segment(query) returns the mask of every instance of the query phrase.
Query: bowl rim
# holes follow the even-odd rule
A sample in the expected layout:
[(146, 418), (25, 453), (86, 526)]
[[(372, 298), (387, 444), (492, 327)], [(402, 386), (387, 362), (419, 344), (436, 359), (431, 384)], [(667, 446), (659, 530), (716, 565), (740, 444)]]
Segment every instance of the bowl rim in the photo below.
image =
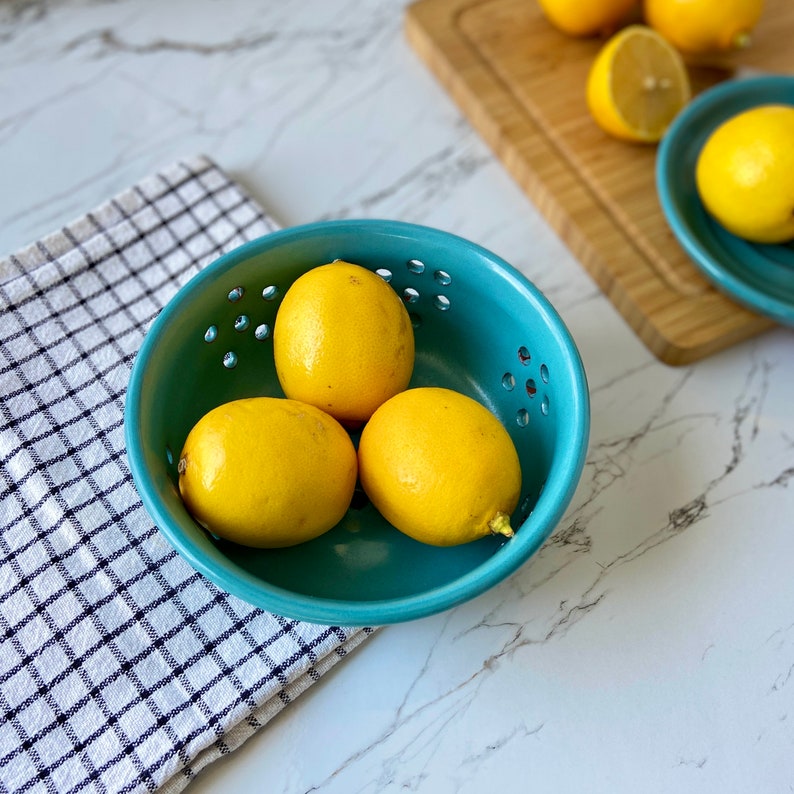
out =
[[(794, 75), (762, 75), (727, 80), (702, 92), (675, 119), (660, 143), (657, 154), (655, 172), (657, 191), (663, 212), (674, 235), (694, 264), (713, 285), (745, 307), (783, 324), (794, 324), (794, 305), (754, 286), (732, 272), (717, 260), (695, 232), (688, 218), (680, 195), (682, 191), (681, 179), (675, 179), (674, 162), (684, 146), (697, 145), (699, 152), (709, 132), (732, 115), (746, 109), (775, 101), (769, 98), (770, 94), (790, 97), (788, 104), (794, 104)], [(765, 246), (746, 243), (762, 258)], [(685, 144), (685, 140), (694, 134), (701, 143)], [(694, 198), (705, 213), (701, 200), (695, 191)]]
[[(126, 395), (124, 420), (127, 457), (133, 480), (147, 513), (172, 546), (193, 568), (227, 592), (260, 608), (292, 619), (327, 625), (370, 626), (409, 621), (444, 611), (474, 598), (508, 577), (526, 562), (550, 536), (566, 510), (580, 481), (589, 442), (590, 408), (588, 384), (580, 353), (561, 317), (542, 292), (514, 267), (491, 251), (456, 234), (427, 226), (403, 221), (372, 219), (342, 219), (312, 222), (276, 230), (238, 246), (208, 264), (178, 291), (153, 321), (134, 360)], [(486, 261), (489, 270), (498, 273), (529, 298), (542, 313), (564, 355), (574, 385), (565, 441), (554, 458), (540, 500), (508, 544), (511, 552), (505, 555), (503, 546), (480, 565), (448, 583), (417, 594), (373, 601), (360, 601), (326, 598), (294, 592), (266, 582), (230, 563), (220, 570), (210, 565), (194, 544), (171, 528), (168, 513), (155, 497), (155, 481), (146, 467), (140, 423), (137, 410), (141, 400), (147, 361), (172, 318), (196, 290), (230, 267), (284, 241), (309, 235), (326, 235), (333, 232), (380, 234), (462, 246)]]

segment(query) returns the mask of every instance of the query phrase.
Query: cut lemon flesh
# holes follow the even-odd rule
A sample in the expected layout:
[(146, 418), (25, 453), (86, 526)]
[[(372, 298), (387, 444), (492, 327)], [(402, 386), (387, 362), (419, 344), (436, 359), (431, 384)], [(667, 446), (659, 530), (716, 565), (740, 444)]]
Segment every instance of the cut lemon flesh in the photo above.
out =
[(592, 65), (587, 81), (587, 101), (590, 112), (597, 124), (610, 135), (624, 140), (651, 143), (659, 141), (674, 118), (692, 96), (687, 70), (680, 53), (660, 35), (645, 25), (632, 25), (619, 32), (604, 45)]

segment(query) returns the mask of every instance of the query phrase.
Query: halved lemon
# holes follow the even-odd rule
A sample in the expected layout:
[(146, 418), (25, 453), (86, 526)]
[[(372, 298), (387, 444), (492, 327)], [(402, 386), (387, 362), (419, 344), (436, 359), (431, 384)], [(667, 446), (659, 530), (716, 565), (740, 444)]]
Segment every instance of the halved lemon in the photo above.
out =
[(635, 142), (654, 143), (659, 141), (674, 118), (691, 98), (691, 87), (686, 67), (680, 53), (659, 34), (646, 25), (630, 25), (611, 37), (601, 49), (593, 62), (587, 81), (587, 103), (591, 114), (598, 125), (607, 133), (619, 139)]

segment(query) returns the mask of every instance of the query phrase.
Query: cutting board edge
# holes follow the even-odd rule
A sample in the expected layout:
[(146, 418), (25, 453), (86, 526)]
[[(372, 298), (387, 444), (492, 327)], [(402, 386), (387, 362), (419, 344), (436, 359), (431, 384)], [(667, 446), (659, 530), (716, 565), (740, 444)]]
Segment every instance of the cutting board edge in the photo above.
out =
[[(531, 170), (500, 122), (500, 106), (524, 117), (523, 123), (535, 126), (497, 76), (493, 75), (465, 37), (443, 21), (455, 18), (483, 0), (416, 0), (406, 8), (404, 24), (405, 35), (410, 45), (525, 193), (651, 353), (664, 363), (673, 366), (689, 364), (753, 337), (774, 326), (773, 322), (748, 311), (719, 294), (709, 294), (708, 301), (725, 302), (729, 317), (718, 327), (710, 328), (697, 321), (696, 314), (702, 304), (702, 298), (693, 299), (675, 292), (657, 275), (660, 290), (668, 295), (657, 295), (654, 301), (661, 308), (657, 311), (644, 306), (631, 273), (614, 273), (597, 247), (573, 221), (553, 190), (540, 175)], [(621, 244), (652, 273), (654, 267), (619, 228), (613, 231), (622, 238)], [(674, 318), (691, 317), (692, 321), (682, 326), (677, 318), (673, 323), (667, 320), (668, 306), (688, 304), (691, 311), (673, 311)], [(486, 82), (499, 101), (486, 103), (479, 91)], [(569, 169), (550, 147), (543, 157), (555, 159), (559, 168)], [(537, 129), (535, 147), (542, 145), (545, 135)], [(593, 198), (593, 211), (604, 213), (604, 208)], [(464, 64), (453, 63), (451, 53), (455, 53)]]

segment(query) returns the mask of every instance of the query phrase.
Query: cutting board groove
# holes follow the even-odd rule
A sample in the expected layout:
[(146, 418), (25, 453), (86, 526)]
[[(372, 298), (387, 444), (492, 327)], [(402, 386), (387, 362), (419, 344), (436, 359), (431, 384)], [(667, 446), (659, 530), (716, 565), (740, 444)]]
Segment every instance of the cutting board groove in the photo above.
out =
[[(682, 365), (705, 357), (769, 329), (774, 323), (743, 308), (714, 289), (691, 262), (668, 228), (656, 195), (654, 173), (656, 147), (626, 144), (609, 138), (594, 125), (585, 105), (584, 86), (589, 67), (603, 39), (569, 39), (548, 24), (535, 0), (416, 0), (406, 12), (406, 38), (517, 182), (653, 354), (668, 364)], [(794, 40), (794, 1), (767, 0), (764, 15), (754, 34), (754, 44), (745, 52), (689, 64), (695, 92), (708, 88), (740, 66), (778, 73), (794, 73), (791, 51)]]

